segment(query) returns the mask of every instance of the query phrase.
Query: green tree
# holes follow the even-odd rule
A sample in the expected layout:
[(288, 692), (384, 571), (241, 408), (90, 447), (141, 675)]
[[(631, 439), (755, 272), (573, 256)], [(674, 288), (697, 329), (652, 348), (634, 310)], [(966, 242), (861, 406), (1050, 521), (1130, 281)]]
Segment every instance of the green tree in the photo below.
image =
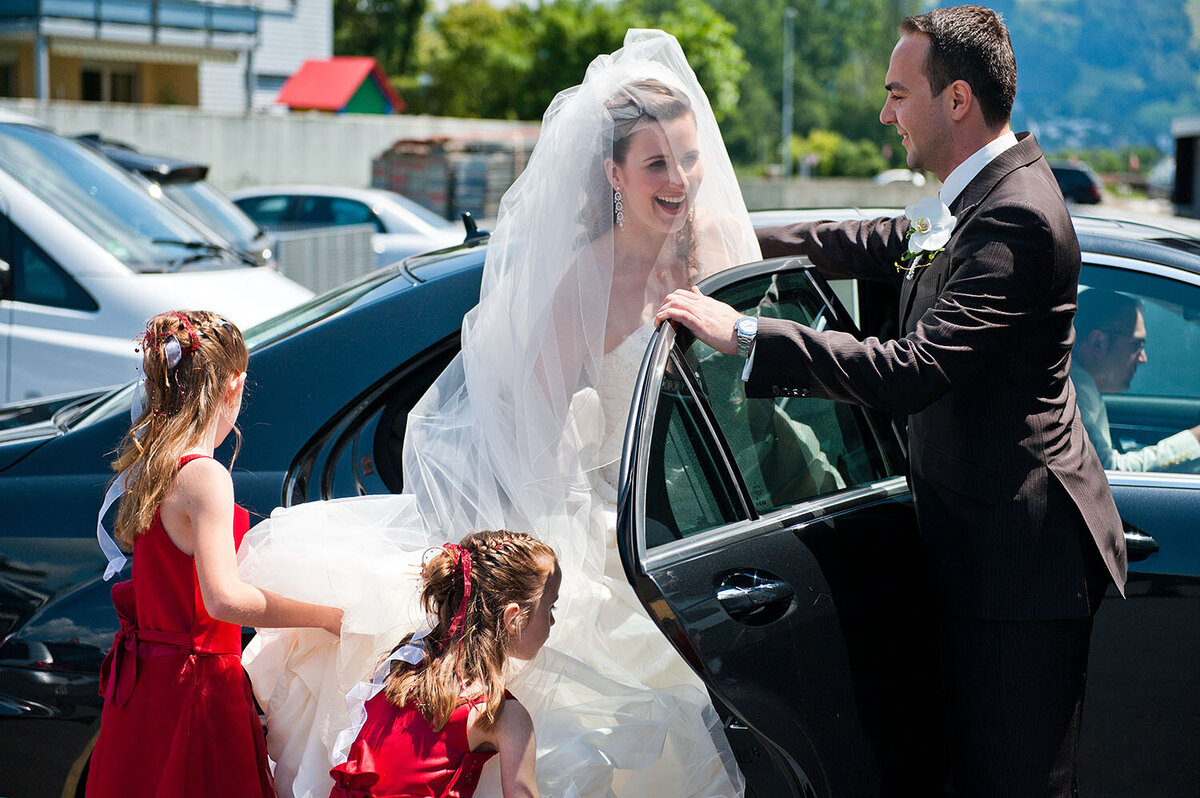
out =
[(581, 0), (560, 0), (533, 7), (517, 3), (499, 9), (482, 0), (453, 4), (430, 20), (426, 34), (419, 37), (417, 65), (426, 79), (420, 82), (408, 77), (400, 82), (403, 96), (421, 95), (412, 110), (451, 115), (527, 119), (539, 119), (557, 92), (581, 82), (591, 59), (620, 47), (627, 30), (632, 27), (660, 27), (678, 38), (719, 119), (734, 109), (738, 101), (738, 84), (749, 69), (741, 49), (731, 40), (732, 26), (706, 4), (680, 0), (649, 10), (638, 0), (610, 4)]
[(334, 0), (333, 13), (333, 52), (338, 55), (367, 55), (375, 57), (388, 75), (405, 75), (413, 66), (416, 40), (428, 0)]
[(522, 100), (521, 94), (534, 57), (528, 32), (517, 25), (513, 8), (498, 8), (483, 0), (469, 0), (469, 2), (451, 4), (442, 14), (433, 16), (428, 33), (419, 38), (418, 66), (425, 78), (419, 110), (436, 115), (490, 118), (519, 118), (516, 108)]
[(815, 163), (812, 175), (824, 177), (868, 177), (881, 171), (886, 165), (875, 142), (868, 140), (851, 140), (836, 132), (817, 129), (802, 137), (793, 135), (791, 142), (793, 160), (798, 163), (811, 158)]
[(736, 110), (740, 96), (740, 83), (751, 70), (744, 51), (734, 41), (735, 30), (732, 24), (706, 3), (678, 0), (675, 5), (650, 16), (653, 26), (673, 34), (679, 41), (708, 98), (718, 122)]
[[(787, 0), (714, 0), (714, 7), (736, 28), (735, 41), (745, 50), (751, 70), (742, 82), (740, 107), (721, 125), (732, 154), (737, 161), (779, 161), (781, 115), (784, 7), (795, 7), (793, 131), (804, 134), (817, 129), (836, 130), (849, 138), (899, 146), (895, 134), (877, 121), (884, 98), (883, 80), (902, 17), (920, 10), (919, 0)], [(771, 142), (764, 153), (763, 140)]]

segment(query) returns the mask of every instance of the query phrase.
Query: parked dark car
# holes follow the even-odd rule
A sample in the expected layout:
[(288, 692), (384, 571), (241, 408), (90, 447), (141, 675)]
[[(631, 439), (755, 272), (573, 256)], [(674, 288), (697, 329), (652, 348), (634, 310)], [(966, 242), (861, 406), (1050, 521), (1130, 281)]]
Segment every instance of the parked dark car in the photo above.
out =
[(268, 265), (273, 263), (274, 256), (272, 239), (232, 201), (207, 181), (209, 167), (204, 164), (168, 156), (142, 152), (128, 145), (103, 138), (95, 134), (85, 134), (75, 138), (99, 151), (122, 168), (144, 177), (160, 189), (162, 197), (228, 242), (244, 257), (256, 265)]
[[(937, 674), (905, 469), (902, 426), (884, 414), (812, 398), (745, 400), (737, 374), (741, 364), (665, 327), (653, 337), (635, 395), (623, 462), (618, 543), (627, 574), (652, 618), (708, 684), (753, 796), (869, 795), (878, 793), (881, 763), (898, 773), (938, 755)], [(252, 388), (241, 417), (247, 440), (233, 471), (238, 500), (260, 517), (279, 504), (400, 490), (399, 454), (407, 412), (457, 349), (461, 316), (477, 300), (483, 246), (416, 258), (338, 289), (250, 331)], [(0, 796), (77, 795), (98, 726), (97, 670), (117, 626), (94, 537), (94, 513), (108, 477), (107, 456), (127, 427), (131, 387), (61, 410), (42, 424), (0, 431), (0, 640)], [(1097, 616), (1081, 752), (1083, 790), (1092, 796), (1194, 796), (1200, 783), (1200, 697), (1200, 541), (1195, 522), (1200, 480), (1194, 473), (1108, 473), (1127, 531), (1131, 563), (1128, 601), (1109, 600)], [(1150, 355), (1129, 392), (1107, 397), (1114, 441), (1129, 449), (1200, 422), (1200, 240), (1148, 227), (1079, 219), (1076, 224), (1085, 253), (1084, 285), (1133, 292), (1144, 299)], [(836, 291), (801, 259), (782, 259), (735, 268), (711, 278), (703, 288), (744, 310), (852, 332), (885, 323), (845, 285)]]
[(1071, 202), (1082, 204), (1097, 204), (1103, 200), (1103, 184), (1100, 178), (1088, 164), (1080, 162), (1051, 162), (1050, 166), (1065, 199)]

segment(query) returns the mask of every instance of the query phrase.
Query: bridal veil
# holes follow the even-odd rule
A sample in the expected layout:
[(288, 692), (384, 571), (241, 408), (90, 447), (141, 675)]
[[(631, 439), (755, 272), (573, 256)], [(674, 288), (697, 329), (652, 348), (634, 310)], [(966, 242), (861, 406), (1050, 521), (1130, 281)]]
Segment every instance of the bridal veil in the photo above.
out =
[[(594, 59), (580, 85), (560, 93), (549, 106), (528, 166), (504, 196), (487, 250), (479, 305), (464, 318), (461, 352), (409, 414), (404, 449), (404, 494), (310, 503), (278, 511), (248, 534), (239, 556), (242, 578), (285, 595), (347, 608), (341, 642), (315, 630), (262, 630), (244, 657), (268, 721), (268, 742), (281, 795), (326, 796), (337, 734), (352, 725), (357, 708), (344, 697), (400, 638), (419, 624), (417, 570), (424, 550), (483, 528), (530, 531), (555, 548), (565, 577), (548, 646), (530, 663), (513, 662), (510, 688), (532, 713), (537, 734), (539, 788), (547, 796), (724, 796), (742, 793), (741, 778), (703, 686), (643, 611), (622, 573), (615, 546), (615, 475), (636, 373), (658, 304), (668, 292), (721, 269), (759, 258), (759, 248), (709, 103), (675, 38), (660, 31), (630, 30), (620, 51)], [(651, 125), (672, 164), (697, 157), (703, 172), (687, 182), (686, 199), (625, 196), (618, 216), (612, 183), (613, 143)], [(664, 86), (695, 123), (694, 152), (680, 152), (639, 88)], [(628, 251), (644, 252), (653, 236), (622, 249), (639, 228), (638, 204), (659, 202), (668, 226), (642, 269), (627, 274)]]

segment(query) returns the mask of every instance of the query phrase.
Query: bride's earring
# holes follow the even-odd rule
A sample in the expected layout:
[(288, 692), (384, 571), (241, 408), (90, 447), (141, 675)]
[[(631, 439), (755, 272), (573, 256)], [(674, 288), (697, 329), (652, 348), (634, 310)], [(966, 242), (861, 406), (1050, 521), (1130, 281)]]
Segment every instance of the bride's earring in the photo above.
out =
[(687, 215), (687, 221), (690, 225), (694, 220), (694, 206), (689, 205), (689, 209)]
[(614, 208), (615, 220), (618, 227), (623, 230), (624, 224), (623, 199), (621, 191), (618, 187), (614, 192), (613, 198)]

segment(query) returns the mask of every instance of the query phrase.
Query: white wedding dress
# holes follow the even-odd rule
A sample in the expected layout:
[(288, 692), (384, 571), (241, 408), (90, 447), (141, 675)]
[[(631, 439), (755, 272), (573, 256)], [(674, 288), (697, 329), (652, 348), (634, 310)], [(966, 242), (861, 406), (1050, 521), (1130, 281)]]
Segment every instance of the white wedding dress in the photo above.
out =
[[(728, 796), (742, 793), (742, 781), (721, 738), (721, 727), (700, 681), (649, 619), (624, 576), (615, 542), (617, 474), (632, 391), (653, 328), (645, 324), (604, 357), (603, 390), (583, 389), (573, 399), (574, 434), (581, 446), (595, 446), (603, 465), (594, 474), (594, 527), (588, 532), (605, 546), (603, 574), (565, 574), (558, 618), (546, 647), (531, 663), (514, 663), (510, 689), (532, 713), (537, 734), (539, 787), (544, 796)], [(262, 587), (300, 599), (347, 607), (341, 641), (318, 630), (261, 630), (242, 657), (267, 720), (269, 753), (276, 764), (277, 789), (284, 798), (325, 798), (333, 784), (328, 774), (338, 734), (353, 725), (346, 695), (404, 635), (419, 625), (419, 566), (425, 550), (442, 542), (429, 536), (410, 496), (385, 496), (331, 501), (279, 510), (247, 535), (239, 568), (243, 578)], [(478, 796), (500, 795), (495, 774), (485, 771)]]
[[(396, 643), (425, 620), (418, 606), (420, 564), (425, 551), (481, 529), (510, 529), (534, 534), (555, 549), (564, 576), (549, 642), (531, 663), (511, 662), (508, 686), (533, 716), (537, 740), (537, 779), (542, 796), (665, 798), (742, 795), (743, 780), (703, 685), (643, 610), (625, 578), (615, 543), (617, 476), (633, 388), (652, 330), (648, 323), (667, 292), (718, 270), (759, 259), (758, 246), (711, 108), (675, 39), (660, 31), (630, 31), (621, 50), (594, 60), (581, 85), (561, 92), (547, 110), (539, 140), (523, 173), (506, 193), (486, 253), (479, 304), (463, 320), (462, 351), (409, 413), (404, 445), (404, 494), (311, 503), (279, 511), (250, 531), (239, 550), (239, 571), (246, 581), (297, 599), (345, 608), (341, 640), (317, 630), (262, 630), (242, 657), (267, 720), (277, 791), (286, 798), (326, 798), (332, 783), (327, 774), (354, 734), (346, 698)], [(663, 216), (649, 190), (626, 197), (626, 216), (620, 225), (608, 169), (622, 160), (621, 146), (640, 135), (662, 147), (660, 163), (687, 164), (674, 172), (649, 166), (641, 182), (660, 180), (654, 195), (683, 196), (672, 216)], [(476, 792), (482, 798), (500, 795), (493, 766)], [(613, 347), (609, 331), (635, 327)]]

